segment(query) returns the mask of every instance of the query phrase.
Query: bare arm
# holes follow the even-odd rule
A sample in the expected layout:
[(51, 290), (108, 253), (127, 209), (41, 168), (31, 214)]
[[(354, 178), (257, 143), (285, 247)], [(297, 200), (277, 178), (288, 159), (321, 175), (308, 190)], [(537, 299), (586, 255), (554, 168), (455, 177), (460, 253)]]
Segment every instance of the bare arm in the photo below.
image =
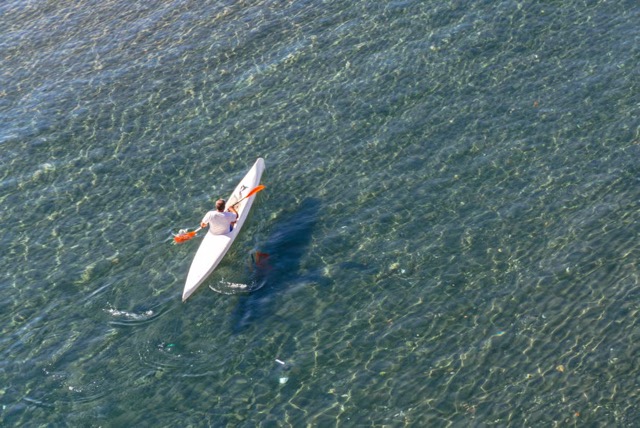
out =
[(237, 210), (232, 206), (230, 207), (229, 207), (228, 211), (234, 213), (236, 215), (236, 219), (237, 219), (239, 215), (238, 214)]

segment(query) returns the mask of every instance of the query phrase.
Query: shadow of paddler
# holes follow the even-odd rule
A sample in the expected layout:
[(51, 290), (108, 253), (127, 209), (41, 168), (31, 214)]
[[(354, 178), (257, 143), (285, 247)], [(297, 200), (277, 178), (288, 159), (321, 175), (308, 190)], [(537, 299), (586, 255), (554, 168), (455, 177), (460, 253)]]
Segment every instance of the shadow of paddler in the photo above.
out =
[(239, 296), (239, 301), (233, 315), (233, 332), (238, 332), (253, 322), (264, 318), (275, 312), (274, 307), (277, 302), (277, 297), (301, 276), (301, 263), (308, 250), (319, 214), (321, 204), (319, 200), (314, 198), (306, 198), (293, 212), (285, 212), (273, 227), (273, 232), (261, 246), (259, 251), (252, 256), (253, 262), (252, 282), (257, 285), (258, 289), (250, 294)]

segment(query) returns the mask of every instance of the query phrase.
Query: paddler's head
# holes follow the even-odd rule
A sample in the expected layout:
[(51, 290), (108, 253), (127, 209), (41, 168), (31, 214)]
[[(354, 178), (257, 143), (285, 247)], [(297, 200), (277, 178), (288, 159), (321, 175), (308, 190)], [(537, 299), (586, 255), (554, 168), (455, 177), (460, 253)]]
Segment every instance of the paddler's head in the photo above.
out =
[(224, 211), (226, 203), (227, 202), (223, 199), (220, 199), (216, 201), (216, 207), (217, 211), (221, 212)]

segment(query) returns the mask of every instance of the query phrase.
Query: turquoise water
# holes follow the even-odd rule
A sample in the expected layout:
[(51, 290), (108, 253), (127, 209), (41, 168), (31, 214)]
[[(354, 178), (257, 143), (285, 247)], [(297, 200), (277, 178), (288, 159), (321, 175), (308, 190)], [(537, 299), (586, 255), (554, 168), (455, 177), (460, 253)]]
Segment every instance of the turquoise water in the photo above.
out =
[[(637, 426), (640, 422), (639, 314), (640, 126), (640, 7), (633, 1), (496, 2), (474, 1), (263, 1), (229, 2), (149, 1), (137, 4), (120, 0), (61, 2), (11, 0), (0, 5), (0, 181), (2, 266), (0, 281), (0, 422), (9, 426)], [(268, 165), (251, 216), (219, 269), (184, 305), (181, 301), (182, 287), (199, 239), (172, 246), (172, 232), (196, 226), (215, 198), (227, 196), (258, 156)], [(247, 284), (252, 293), (235, 292), (228, 284)], [(254, 264), (256, 252), (270, 254), (264, 264)]]

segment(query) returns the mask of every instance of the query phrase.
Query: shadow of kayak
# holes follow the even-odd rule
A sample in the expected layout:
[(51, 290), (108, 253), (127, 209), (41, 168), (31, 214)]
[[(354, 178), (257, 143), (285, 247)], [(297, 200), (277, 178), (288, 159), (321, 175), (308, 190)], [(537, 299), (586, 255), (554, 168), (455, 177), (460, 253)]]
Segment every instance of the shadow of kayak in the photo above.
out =
[(257, 285), (257, 290), (249, 294), (239, 296), (239, 302), (232, 316), (233, 333), (237, 333), (254, 322), (264, 319), (274, 312), (273, 308), (277, 303), (277, 297), (290, 285), (301, 277), (301, 262), (311, 242), (313, 231), (317, 222), (321, 205), (320, 200), (313, 198), (306, 198), (293, 212), (285, 213), (273, 228), (274, 232), (268, 237), (254, 260), (254, 265), (252, 282)]

